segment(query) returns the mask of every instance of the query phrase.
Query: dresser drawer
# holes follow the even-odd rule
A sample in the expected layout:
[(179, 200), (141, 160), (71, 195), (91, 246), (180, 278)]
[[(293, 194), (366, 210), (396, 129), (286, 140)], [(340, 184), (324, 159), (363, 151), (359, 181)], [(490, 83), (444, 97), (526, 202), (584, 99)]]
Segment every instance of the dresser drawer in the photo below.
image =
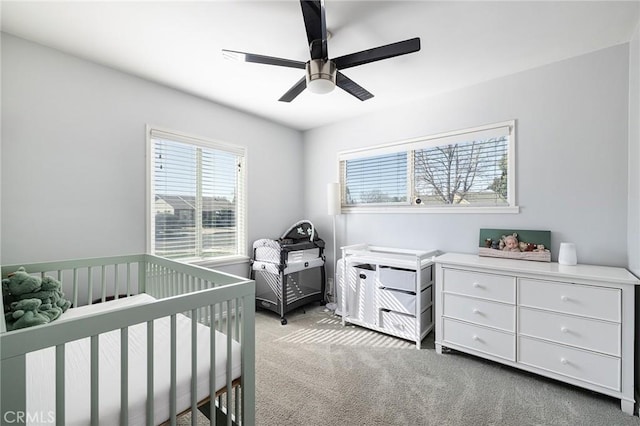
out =
[(540, 338), (581, 348), (600, 352), (614, 356), (620, 356), (620, 337), (621, 333), (620, 324), (578, 317), (520, 307), (518, 321), (520, 334)]
[(458, 345), (491, 355), (497, 356), (511, 361), (515, 361), (515, 335), (510, 333), (503, 332), (496, 330), (444, 318), (442, 323), (443, 337), (443, 343), (449, 343)]
[(509, 303), (515, 303), (515, 277), (449, 269), (444, 269), (444, 274), (443, 291), (494, 300)]
[(577, 349), (562, 345), (555, 344), (519, 336), (519, 362), (576, 379), (617, 391), (620, 391), (621, 382), (620, 359), (618, 358)]
[(601, 287), (527, 279), (519, 279), (519, 304), (524, 306), (533, 307), (594, 318), (620, 322), (621, 318), (621, 291), (617, 289)]
[[(416, 295), (411, 293), (382, 288), (383, 289), (377, 289), (377, 301), (379, 309), (385, 309), (397, 312), (415, 315), (416, 313)], [(421, 310), (432, 303), (432, 292), (431, 285), (421, 292)]]
[(477, 324), (498, 328), (510, 332), (515, 332), (515, 306), (511, 305), (458, 295), (445, 293), (443, 296), (443, 315), (447, 317), (459, 319)]

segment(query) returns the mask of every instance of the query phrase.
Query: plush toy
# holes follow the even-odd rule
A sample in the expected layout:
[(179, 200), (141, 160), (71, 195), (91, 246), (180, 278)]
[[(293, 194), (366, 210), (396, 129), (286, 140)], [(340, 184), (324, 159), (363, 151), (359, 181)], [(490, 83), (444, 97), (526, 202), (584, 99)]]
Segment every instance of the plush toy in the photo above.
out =
[(8, 331), (14, 330), (31, 326), (45, 324), (50, 322), (50, 317), (38, 311), (41, 305), (41, 301), (38, 299), (24, 299), (17, 302), (13, 302), (11, 305), (12, 313), (5, 315), (6, 325)]
[[(12, 329), (21, 328), (45, 323), (55, 320), (70, 307), (71, 302), (64, 298), (64, 294), (61, 290), (61, 283), (48, 275), (42, 278), (31, 276), (22, 267), (3, 281), (3, 299), (5, 303), (5, 317), (7, 324), (12, 324), (26, 315), (25, 319), (21, 320), (18, 327), (11, 325)], [(38, 306), (33, 310), (31, 304), (25, 304), (29, 309), (20, 308), (22, 301), (38, 301)], [(47, 319), (44, 323), (42, 318)]]
[(51, 292), (50, 299), (51, 297), (51, 302), (54, 307), (56, 306), (64, 312), (71, 306), (71, 302), (65, 299), (65, 295), (61, 290), (61, 283), (57, 280), (49, 276), (45, 276), (42, 280), (41, 291), (47, 291)]
[(21, 295), (34, 292), (41, 288), (41, 279), (27, 274), (24, 267), (20, 267), (15, 273), (9, 275), (8, 278), (2, 280), (3, 294), (4, 303), (8, 306), (13, 302), (19, 300)]
[[(63, 310), (59, 307), (57, 305), (53, 305), (49, 303), (45, 304), (41, 304), (39, 308), (39, 312), (45, 315), (49, 318), (50, 321), (53, 321), (60, 317), (60, 316), (63, 312)], [(24, 299), (27, 300), (32, 300), (30, 299)], [(35, 299), (33, 300), (37, 300), (39, 299)]]
[(503, 246), (502, 251), (520, 252), (519, 244), (516, 233), (513, 233), (515, 234), (503, 236), (502, 238), (503, 244)]

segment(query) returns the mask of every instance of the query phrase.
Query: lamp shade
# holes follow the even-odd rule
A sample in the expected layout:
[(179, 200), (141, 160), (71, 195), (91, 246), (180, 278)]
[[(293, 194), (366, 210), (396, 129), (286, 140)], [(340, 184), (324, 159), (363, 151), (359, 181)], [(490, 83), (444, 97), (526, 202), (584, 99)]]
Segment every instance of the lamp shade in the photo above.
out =
[(327, 186), (327, 197), (328, 215), (334, 216), (340, 214), (341, 212), (340, 184), (337, 182), (333, 183), (329, 183)]

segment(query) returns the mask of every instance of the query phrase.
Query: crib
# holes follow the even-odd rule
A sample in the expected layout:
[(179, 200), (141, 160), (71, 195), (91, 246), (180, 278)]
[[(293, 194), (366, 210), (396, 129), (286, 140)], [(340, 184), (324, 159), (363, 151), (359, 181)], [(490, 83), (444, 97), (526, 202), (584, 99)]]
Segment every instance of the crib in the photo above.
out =
[(62, 282), (66, 298), (72, 302), (72, 307), (58, 319), (48, 324), (6, 332), (3, 310), (0, 326), (1, 424), (112, 425), (141, 425), (176, 424), (178, 416), (192, 411), (192, 424), (196, 425), (197, 409), (210, 419), (212, 425), (255, 425), (255, 281), (146, 254), (21, 265), (2, 266), (2, 278), (22, 266), (32, 275), (50, 276)]

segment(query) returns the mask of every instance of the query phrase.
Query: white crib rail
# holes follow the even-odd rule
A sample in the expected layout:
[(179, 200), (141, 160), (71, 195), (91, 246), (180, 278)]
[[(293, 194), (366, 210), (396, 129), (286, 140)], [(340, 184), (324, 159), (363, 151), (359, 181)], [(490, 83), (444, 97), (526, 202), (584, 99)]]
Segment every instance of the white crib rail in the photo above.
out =
[[(120, 424), (128, 425), (128, 336), (129, 326), (147, 323), (147, 395), (153, 395), (153, 347), (154, 319), (171, 317), (171, 375), (170, 424), (175, 424), (177, 416), (176, 397), (176, 314), (186, 313), (191, 317), (192, 351), (191, 369), (192, 373), (191, 398), (192, 424), (196, 424), (195, 411), (198, 407), (195, 381), (197, 361), (197, 345), (196, 324), (198, 320), (210, 325), (211, 337), (210, 399), (208, 409), (211, 414), (211, 425), (216, 423), (216, 412), (225, 407), (227, 424), (253, 425), (255, 421), (255, 316), (255, 286), (253, 281), (227, 274), (148, 255), (127, 256), (25, 265), (29, 273), (55, 271), (62, 277), (64, 271), (72, 271), (75, 303), (77, 304), (78, 270), (89, 267), (86, 282), (90, 305), (93, 286), (91, 267), (100, 270), (100, 294), (103, 302), (111, 292), (116, 299), (120, 291), (117, 284), (119, 267), (126, 271), (125, 295), (129, 295), (133, 286), (157, 298), (165, 298), (152, 303), (117, 309), (76, 320), (62, 321), (0, 334), (0, 351), (2, 386), (0, 413), (4, 416), (8, 413), (27, 415), (25, 366), (26, 354), (48, 347), (56, 346), (56, 425), (65, 425), (64, 374), (65, 343), (87, 337), (91, 339), (91, 425), (98, 425), (99, 411), (98, 374), (99, 334), (119, 329), (121, 333), (121, 403)], [(216, 328), (224, 332), (227, 338), (226, 401), (215, 397), (215, 336)], [(241, 375), (239, 391), (233, 387), (231, 372), (231, 344), (234, 337), (241, 345)], [(147, 398), (147, 424), (153, 424), (154, 398)], [(116, 282), (113, 289), (107, 289), (109, 267), (115, 272)], [(3, 269), (3, 273), (14, 271), (17, 267), (9, 266)], [(130, 279), (131, 271), (136, 269), (138, 279)]]

